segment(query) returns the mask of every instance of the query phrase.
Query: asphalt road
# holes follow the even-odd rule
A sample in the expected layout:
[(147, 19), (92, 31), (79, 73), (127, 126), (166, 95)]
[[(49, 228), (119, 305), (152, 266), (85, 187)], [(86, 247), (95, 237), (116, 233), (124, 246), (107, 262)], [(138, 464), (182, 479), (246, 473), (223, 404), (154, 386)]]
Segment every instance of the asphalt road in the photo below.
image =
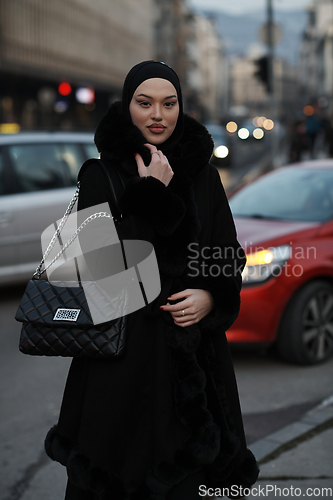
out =
[[(0, 422), (1, 449), (0, 454), (0, 500), (45, 500), (42, 494), (38, 495), (38, 485), (51, 479), (49, 500), (62, 500), (65, 481), (65, 473), (62, 467), (48, 460), (43, 451), (43, 443), (46, 432), (56, 422), (61, 402), (62, 393), (66, 378), (70, 360), (59, 358), (28, 357), (18, 352), (18, 345), (20, 326), (14, 319), (17, 306), (23, 292), (23, 288), (0, 290), (0, 311), (1, 339), (0, 362), (1, 413)], [(302, 367), (285, 364), (272, 355), (259, 351), (237, 349), (233, 354), (247, 436), (249, 444), (298, 418), (304, 412), (332, 393), (333, 359), (322, 365), (311, 367)]]
[[(271, 162), (271, 137), (267, 137), (263, 140), (257, 140), (253, 139), (241, 140), (236, 136), (231, 137), (231, 164), (227, 167), (222, 164), (216, 165), (220, 174), (224, 187), (227, 192), (231, 191), (239, 185), (243, 183), (249, 174), (253, 172), (255, 176), (260, 174), (263, 170), (267, 169)], [(280, 164), (284, 163), (286, 159), (284, 152), (286, 144), (282, 143), (279, 152), (275, 159), (275, 163)]]
[(266, 137), (262, 140), (258, 140), (251, 138), (244, 140), (239, 139), (237, 136), (232, 137), (233, 141), (233, 148), (232, 163), (231, 167), (235, 169), (239, 169), (246, 168), (250, 164), (254, 164), (261, 160), (262, 156), (267, 153), (271, 145), (271, 137)]

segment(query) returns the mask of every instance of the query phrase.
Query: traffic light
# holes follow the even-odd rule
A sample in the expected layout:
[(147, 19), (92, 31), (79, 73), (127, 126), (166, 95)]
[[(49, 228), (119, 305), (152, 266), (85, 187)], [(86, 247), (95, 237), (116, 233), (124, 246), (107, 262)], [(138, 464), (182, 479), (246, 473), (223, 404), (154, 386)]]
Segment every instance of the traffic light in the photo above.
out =
[(64, 81), (59, 84), (58, 89), (59, 94), (63, 96), (67, 96), (72, 92), (72, 88), (70, 84), (68, 82)]
[(257, 68), (254, 74), (254, 76), (264, 83), (265, 86), (268, 92), (270, 92), (271, 88), (269, 74), (269, 65), (268, 56), (262, 56), (262, 57), (254, 61), (256, 68)]

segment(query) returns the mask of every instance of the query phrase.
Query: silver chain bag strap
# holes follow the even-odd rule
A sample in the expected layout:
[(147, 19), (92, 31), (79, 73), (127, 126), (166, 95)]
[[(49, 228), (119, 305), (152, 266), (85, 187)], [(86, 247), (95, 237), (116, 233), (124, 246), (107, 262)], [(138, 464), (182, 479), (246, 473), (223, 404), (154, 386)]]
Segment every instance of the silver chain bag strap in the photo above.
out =
[[(67, 221), (79, 196), (80, 182), (78, 182), (76, 191), (61, 221), (45, 251), (42, 259), (26, 288), (15, 317), (22, 325), (19, 348), (22, 353), (33, 355), (76, 357), (88, 357), (100, 359), (117, 358), (124, 353), (126, 333), (127, 315), (122, 316), (107, 322), (95, 325), (92, 319), (85, 292), (81, 283), (73, 282), (58, 283), (40, 279), (43, 273), (52, 266), (55, 262), (73, 242), (81, 231), (93, 220), (103, 217), (109, 218), (117, 221), (112, 214), (105, 212), (98, 212), (90, 216), (83, 221), (71, 237), (47, 266), (43, 268), (45, 262), (59, 237), (61, 232)], [(115, 207), (119, 212), (116, 192), (124, 188), (124, 184), (118, 172), (107, 170), (101, 160), (89, 160), (81, 167), (81, 172), (92, 162), (98, 163), (106, 175)], [(102, 302), (102, 307), (113, 308), (113, 303), (107, 303), (97, 283), (93, 282), (85, 283), (85, 290), (89, 290), (89, 296), (95, 297), (96, 308)], [(124, 264), (126, 269), (126, 258)]]

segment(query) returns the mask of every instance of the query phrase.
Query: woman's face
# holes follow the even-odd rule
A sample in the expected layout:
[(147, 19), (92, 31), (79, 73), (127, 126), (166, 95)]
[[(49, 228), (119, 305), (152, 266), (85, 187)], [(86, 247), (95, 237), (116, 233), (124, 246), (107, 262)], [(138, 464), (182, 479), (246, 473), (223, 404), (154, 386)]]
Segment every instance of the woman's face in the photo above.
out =
[(130, 113), (133, 124), (138, 127), (143, 134), (148, 143), (155, 145), (159, 145), (165, 142), (172, 134), (176, 126), (179, 114), (179, 106), (176, 89), (169, 80), (158, 78), (151, 78), (141, 83), (135, 91), (129, 106)]

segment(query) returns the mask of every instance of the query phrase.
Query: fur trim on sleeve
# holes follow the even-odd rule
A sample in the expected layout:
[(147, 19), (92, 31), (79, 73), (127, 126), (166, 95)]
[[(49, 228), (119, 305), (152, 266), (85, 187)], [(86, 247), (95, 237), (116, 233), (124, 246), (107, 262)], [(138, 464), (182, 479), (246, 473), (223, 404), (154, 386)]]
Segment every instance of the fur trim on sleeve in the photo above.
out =
[(208, 315), (201, 319), (199, 324), (206, 332), (215, 333), (218, 331), (225, 331), (230, 328), (230, 327), (237, 318), (240, 310), (240, 286), (238, 286), (238, 279), (224, 276), (215, 277), (209, 276), (199, 276), (194, 278), (187, 277), (186, 287), (189, 288), (202, 289), (210, 292), (214, 301), (214, 308)]
[(182, 221), (185, 213), (185, 206), (182, 200), (160, 181), (153, 177), (149, 176), (147, 177), (136, 177), (132, 178), (127, 182), (125, 190), (119, 201), (120, 208), (124, 215), (129, 214), (135, 214), (141, 216), (151, 224), (157, 232), (163, 236), (172, 234)]
[(246, 490), (250, 489), (252, 485), (256, 482), (259, 474), (259, 468), (254, 456), (248, 448), (245, 457), (243, 461), (238, 468), (234, 470), (225, 482), (223, 487), (230, 491), (228, 496), (230, 499), (234, 499), (243, 498), (246, 494)]
[(212, 311), (199, 322), (201, 327), (214, 333), (218, 330), (227, 331), (237, 318), (240, 308), (240, 294), (242, 283), (242, 274), (246, 261), (245, 253), (237, 242), (232, 245), (228, 246), (221, 250), (221, 256), (225, 253), (224, 257), (214, 258), (214, 252), (209, 256), (205, 257), (202, 261), (194, 261), (187, 265), (192, 269), (187, 276), (187, 287), (192, 288), (203, 289), (210, 292), (214, 300), (214, 307)]
[(206, 330), (210, 330), (213, 334), (218, 328), (222, 331), (227, 331), (237, 318), (240, 310), (240, 295), (234, 280), (223, 277), (217, 280), (207, 278), (200, 283), (197, 283), (195, 287), (205, 289), (211, 293), (214, 300), (214, 309), (205, 317), (201, 320), (200, 325)]

